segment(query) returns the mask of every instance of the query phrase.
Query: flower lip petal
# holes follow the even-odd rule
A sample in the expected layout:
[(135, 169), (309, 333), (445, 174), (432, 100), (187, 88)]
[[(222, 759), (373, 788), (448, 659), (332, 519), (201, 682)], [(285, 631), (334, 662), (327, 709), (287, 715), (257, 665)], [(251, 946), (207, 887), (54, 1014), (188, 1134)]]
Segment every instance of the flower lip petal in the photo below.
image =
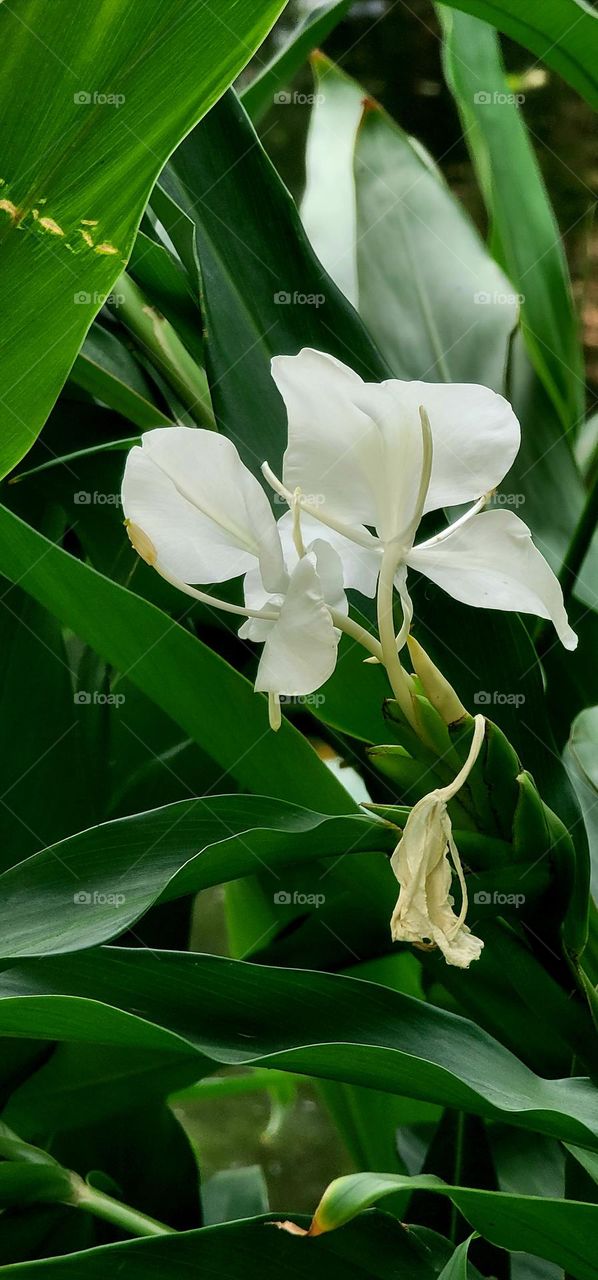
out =
[(289, 696), (308, 695), (318, 689), (333, 672), (337, 657), (338, 635), (323, 597), (322, 586), (317, 571), (315, 553), (309, 553), (299, 561), (291, 575), (278, 620), (271, 623), (260, 662), (255, 686), (255, 690)]

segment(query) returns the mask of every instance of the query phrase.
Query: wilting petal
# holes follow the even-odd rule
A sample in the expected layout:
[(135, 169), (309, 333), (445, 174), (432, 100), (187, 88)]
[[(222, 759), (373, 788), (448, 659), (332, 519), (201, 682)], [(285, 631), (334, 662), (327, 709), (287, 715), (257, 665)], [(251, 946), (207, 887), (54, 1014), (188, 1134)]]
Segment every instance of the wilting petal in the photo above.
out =
[(456, 599), (465, 604), (492, 609), (530, 613), (552, 621), (564, 646), (571, 650), (577, 646), (577, 638), (569, 625), (559, 582), (542, 555), (532, 542), (530, 530), (514, 513), (501, 510), (493, 510), (480, 513), (438, 542), (413, 548), (408, 557), (408, 564), (428, 577)]
[(233, 443), (221, 434), (201, 429), (175, 427), (155, 429), (143, 435), (141, 447), (135, 446), (128, 455), (122, 487), (123, 508), (126, 517), (143, 530), (156, 548), (158, 566), (170, 575), (192, 585), (222, 582), (240, 575), (259, 562), (263, 578), (271, 591), (279, 590), (284, 572), (281, 549), (275, 521), (267, 498), (259, 482), (243, 464)]
[(416, 804), (408, 818), (403, 835), (391, 860), (391, 866), (401, 886), (400, 894), (391, 921), (391, 932), (393, 939), (441, 949), (448, 964), (465, 968), (480, 955), (484, 945), (454, 913), (451, 892), (451, 871), (447, 853), (452, 843), (451, 825), (444, 800), (436, 793), (431, 793)]
[[(382, 550), (375, 538), (371, 536), (371, 550), (366, 546), (360, 546), (335, 530), (324, 526), (313, 516), (303, 513), (301, 517), (301, 529), (304, 542), (308, 550), (316, 540), (323, 540), (335, 550), (342, 564), (344, 588), (353, 588), (372, 598), (375, 596)], [(278, 528), (287, 564), (292, 562), (294, 548), (293, 535), (293, 515), (289, 510), (278, 522)], [(368, 531), (361, 525), (359, 531), (363, 538), (368, 539)]]
[(401, 405), (410, 405), (414, 414), (422, 404), (428, 413), (433, 441), (433, 458), (431, 479), (424, 512), (469, 502), (497, 487), (512, 465), (520, 446), (520, 425), (509, 403), (501, 396), (484, 386), (472, 384), (445, 384), (395, 381), (387, 384)]
[[(255, 688), (260, 691), (290, 696), (306, 695), (315, 691), (329, 678), (335, 668), (339, 634), (333, 624), (323, 597), (322, 586), (316, 567), (316, 555), (310, 553), (299, 561), (291, 576), (278, 619), (270, 624), (258, 670)], [(241, 634), (248, 634), (249, 628), (245, 623)]]

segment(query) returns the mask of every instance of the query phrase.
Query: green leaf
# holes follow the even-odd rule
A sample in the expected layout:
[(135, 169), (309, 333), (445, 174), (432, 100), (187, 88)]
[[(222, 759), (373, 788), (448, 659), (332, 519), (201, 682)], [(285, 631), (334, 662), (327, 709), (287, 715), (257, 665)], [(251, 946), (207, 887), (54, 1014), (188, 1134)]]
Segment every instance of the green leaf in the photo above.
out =
[(105, 404), (142, 429), (171, 425), (172, 420), (154, 404), (154, 393), (148, 380), (130, 352), (114, 334), (94, 323), (88, 334), (81, 352), (77, 357), (70, 379)]
[(57, 1165), (49, 1164), (34, 1164), (23, 1162), (7, 1162), (0, 1164), (0, 1207), (7, 1208), (12, 1206), (47, 1201), (51, 1202), (70, 1198), (71, 1184), (68, 1173)]
[(339, 1178), (327, 1188), (314, 1217), (315, 1235), (336, 1229), (376, 1202), (400, 1189), (423, 1190), (448, 1196), (473, 1226), (493, 1244), (511, 1250), (521, 1250), (544, 1257), (562, 1266), (578, 1280), (593, 1280), (595, 1273), (595, 1242), (598, 1225), (598, 1206), (579, 1202), (477, 1190), (447, 1185), (433, 1175), (412, 1176), (362, 1173)]
[(211, 1177), (202, 1187), (202, 1203), (205, 1224), (210, 1226), (240, 1219), (255, 1217), (268, 1212), (269, 1208), (267, 1184), (261, 1166), (254, 1165), (246, 1167), (222, 1170)]
[[(230, 92), (178, 149), (152, 197), (152, 204), (173, 240), (188, 239), (188, 218), (194, 220), (206, 331), (206, 365), (217, 420), (255, 472), (266, 458), (276, 470), (280, 463), (286, 438), (286, 416), (283, 403), (270, 374), (270, 360), (274, 354), (295, 354), (303, 345), (323, 349), (348, 362), (367, 378), (383, 378), (389, 373), (354, 311), (323, 270), (308, 243), (294, 203), (264, 151), (238, 99)], [(242, 220), (243, 238), (237, 233)], [(181, 222), (180, 209), (188, 217)]]
[(467, 1280), (468, 1274), (468, 1252), (473, 1236), (459, 1244), (439, 1276), (439, 1280)]
[[(0, 743), (2, 750), (2, 784), (0, 804), (0, 864), (3, 868), (97, 817), (94, 780), (86, 766), (78, 707), (74, 704), (72, 678), (61, 628), (56, 619), (23, 592), (3, 578), (1, 587), (0, 640), (3, 657), (0, 685)], [(62, 525), (54, 522), (54, 532)]]
[(311, 10), (283, 46), (277, 52), (268, 64), (259, 71), (251, 82), (240, 94), (243, 105), (254, 123), (261, 118), (276, 99), (276, 91), (288, 84), (313, 50), (317, 49), (332, 30), (347, 15), (353, 0), (324, 0)]
[(58, 956), (14, 964), (0, 975), (0, 1034), (179, 1052), (197, 1051), (201, 1075), (206, 1063), (269, 1066), (414, 1097), (530, 1128), (593, 1149), (598, 1149), (594, 1088), (587, 1079), (551, 1081), (539, 1078), (498, 1043), (471, 1022), (384, 987), (337, 975), (274, 968), (214, 957), (141, 949), (102, 948), (68, 957)]
[(126, 263), (143, 209), (156, 177), (173, 148), (216, 101), (250, 57), (282, 9), (284, 0), (220, 0), (217, 17), (204, 3), (190, 7), (182, 0), (146, 0), (141, 33), (135, 0), (98, 0), (91, 22), (86, 0), (17, 0), (0, 6), (0, 38), (10, 50), (10, 67), (0, 99), (0, 115), (5, 142), (1, 172), (0, 223), (4, 326), (0, 381), (4, 406), (4, 427), (0, 461), (3, 476), (24, 456), (48, 415), (93, 318)]
[[(565, 429), (576, 428), (584, 417), (583, 359), (577, 318), (573, 304), (565, 254), (559, 230), (519, 106), (509, 88), (495, 30), (463, 14), (447, 12), (442, 6), (439, 11), (445, 32), (445, 67), (449, 84), (460, 112), (465, 134), (490, 219), (497, 256), (520, 295), (523, 332), (532, 362), (557, 408)], [(598, 40), (598, 16), (593, 19)]]
[(306, 1240), (277, 1229), (265, 1218), (181, 1233), (157, 1239), (140, 1239), (87, 1250), (83, 1253), (0, 1268), (0, 1274), (10, 1280), (92, 1280), (106, 1280), (107, 1274), (118, 1274), (120, 1280), (180, 1280), (181, 1275), (213, 1277), (226, 1280), (280, 1280), (281, 1275), (292, 1276), (294, 1280), (388, 1280), (389, 1275), (400, 1275), (401, 1280), (437, 1280), (452, 1247), (435, 1233), (414, 1228), (407, 1230), (387, 1215), (374, 1213), (348, 1226), (341, 1232), (315, 1240)]
[(281, 872), (291, 865), (363, 850), (393, 850), (397, 831), (361, 814), (336, 819), (264, 797), (228, 795), (184, 801), (161, 809), (99, 825), (27, 860), (0, 878), (2, 933), (0, 953), (5, 956), (56, 954), (96, 945), (124, 932), (155, 903), (194, 893), (204, 888), (265, 871), (274, 901), (282, 888), (283, 903), (287, 898)]
[(590, 707), (579, 713), (573, 723), (564, 759), (579, 799), (587, 831), (592, 863), (592, 881), (595, 894), (598, 887), (598, 818), (597, 814), (598, 798), (598, 707)]
[(139, 687), (192, 737), (212, 758), (250, 790), (262, 791), (266, 782), (270, 793), (301, 803), (318, 804), (334, 813), (350, 811), (353, 803), (302, 736), (286, 722), (277, 736), (269, 730), (266, 700), (254, 694), (249, 683), (204, 644), (177, 625), (167, 615), (62, 550), (4, 508), (0, 506), (0, 570), (53, 613), (66, 626)]
[(323, 264), (357, 306), (363, 319), (396, 377), (434, 381), (478, 381), (503, 391), (509, 339), (516, 322), (518, 308), (512, 286), (489, 254), (472, 222), (451, 193), (431, 157), (393, 121), (362, 87), (321, 56), (314, 61), (318, 99), (312, 114), (307, 155), (307, 186), (302, 213), (310, 238)]
[(451, 8), (456, 8), (492, 24), (500, 31), (530, 50), (571, 84), (594, 108), (598, 108), (598, 17), (591, 5), (584, 0), (526, 0), (524, 8), (518, 0), (451, 0)]

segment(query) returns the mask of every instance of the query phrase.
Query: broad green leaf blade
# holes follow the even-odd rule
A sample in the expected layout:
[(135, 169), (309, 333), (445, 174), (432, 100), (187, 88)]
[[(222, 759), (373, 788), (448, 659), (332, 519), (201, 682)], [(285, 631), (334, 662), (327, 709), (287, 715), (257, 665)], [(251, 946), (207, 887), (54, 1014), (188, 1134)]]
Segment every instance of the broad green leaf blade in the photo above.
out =
[(316, 1240), (307, 1240), (272, 1227), (272, 1217), (185, 1232), (158, 1239), (136, 1240), (90, 1249), (82, 1253), (0, 1268), (0, 1276), (10, 1280), (105, 1280), (108, 1274), (117, 1274), (120, 1280), (179, 1280), (184, 1274), (191, 1280), (217, 1276), (221, 1280), (280, 1280), (280, 1276), (292, 1276), (294, 1280), (388, 1280), (389, 1276), (400, 1274), (401, 1280), (437, 1280), (451, 1246), (433, 1233), (412, 1228), (408, 1231), (388, 1215), (374, 1213), (349, 1225), (344, 1231)]
[(280, 464), (286, 437), (286, 412), (269, 371), (273, 354), (295, 354), (305, 345), (328, 351), (371, 379), (387, 377), (388, 371), (355, 312), (323, 270), (306, 239), (296, 207), (264, 151), (244, 110), (230, 92), (180, 147), (159, 181), (176, 203), (165, 206), (158, 187), (151, 202), (175, 242), (179, 231), (188, 237), (188, 222), (181, 222), (177, 205), (194, 221), (206, 330), (206, 362), (216, 417), (254, 472), (266, 457), (275, 470)]
[(598, 1205), (577, 1202), (470, 1189), (448, 1185), (432, 1175), (409, 1176), (363, 1173), (339, 1178), (327, 1188), (314, 1217), (315, 1234), (333, 1230), (347, 1222), (366, 1208), (401, 1189), (424, 1190), (448, 1196), (473, 1226), (492, 1243), (510, 1250), (521, 1250), (544, 1257), (562, 1266), (577, 1280), (595, 1280), (595, 1244), (598, 1227)]
[(592, 884), (595, 897), (598, 889), (598, 707), (590, 707), (580, 712), (574, 721), (564, 757), (565, 764), (572, 782), (575, 787), (584, 818), (589, 841), (592, 864)]
[(529, 1128), (594, 1150), (598, 1149), (595, 1091), (588, 1079), (542, 1080), (486, 1033), (467, 1020), (384, 987), (337, 975), (278, 968), (192, 954), (138, 949), (102, 948), (69, 956), (17, 963), (0, 974), (0, 1034), (181, 1052), (197, 1051), (201, 1074), (207, 1062), (274, 1067), (418, 1098)]
[(430, 157), (376, 105), (365, 110), (355, 143), (355, 179), (357, 203), (357, 255), (360, 313), (397, 377), (444, 382), (478, 382), (503, 392), (509, 340), (517, 319), (517, 298), (509, 281), (491, 258), (470, 219), (452, 195)]
[(598, 16), (591, 4), (583, 0), (526, 0), (524, 7), (518, 0), (451, 0), (451, 7), (486, 21), (527, 48), (566, 79), (594, 108), (598, 110)]
[[(325, 0), (312, 9), (283, 46), (240, 94), (244, 106), (253, 122), (258, 121), (276, 99), (276, 91), (285, 88), (313, 50), (317, 49), (326, 37), (345, 16), (352, 5), (352, 0)], [(281, 101), (287, 101), (284, 92)]]
[(272, 794), (334, 812), (348, 812), (353, 806), (345, 791), (324, 766), (304, 738), (287, 722), (277, 736), (269, 730), (266, 700), (254, 694), (250, 684), (215, 653), (157, 608), (80, 562), (35, 531), (4, 507), (0, 507), (0, 571), (15, 582), (117, 669), (136, 684), (222, 766), (249, 790), (263, 791), (265, 777)]
[(579, 426), (584, 414), (583, 362), (578, 320), (574, 309), (564, 249), (555, 217), (520, 109), (508, 86), (496, 32), (486, 24), (462, 14), (448, 12), (441, 6), (439, 11), (445, 31), (445, 66), (447, 79), (462, 118), (464, 131), (492, 226), (498, 256), (520, 297), (523, 331), (532, 362), (556, 406), (566, 430)]
[[(267, 876), (274, 902), (288, 899), (283, 872), (291, 865), (354, 852), (386, 849), (390, 854), (396, 842), (397, 831), (358, 813), (345, 818), (331, 818), (279, 801), (257, 796), (225, 795), (176, 803), (154, 811), (97, 826), (21, 863), (19, 868), (0, 877), (1, 954), (5, 956), (54, 954), (97, 945), (121, 934), (158, 900), (169, 900), (261, 871)], [(320, 876), (314, 870), (314, 894)]]
[(8, 1161), (0, 1165), (0, 1208), (5, 1209), (13, 1206), (46, 1201), (53, 1202), (68, 1198), (71, 1190), (70, 1180), (67, 1172), (57, 1165), (45, 1164), (33, 1164)]
[[(0, 865), (2, 869), (54, 840), (60, 839), (79, 825), (98, 819), (95, 780), (87, 764), (79, 710), (73, 700), (72, 676), (63, 635), (58, 621), (17, 587), (1, 579), (0, 648), (3, 656), (0, 680), (0, 744), (2, 759), (2, 780), (0, 808)], [(52, 530), (59, 533), (61, 521)]]
[(434, 381), (477, 381), (504, 391), (508, 343), (517, 319), (518, 303), (511, 284), (489, 254), (471, 220), (452, 195), (432, 158), (385, 113), (363, 88), (320, 54), (314, 61), (317, 93), (311, 120), (306, 159), (307, 183), (301, 214), (310, 239), (324, 266), (355, 305), (396, 377)]
[(93, 325), (87, 336), (83, 347), (75, 362), (71, 374), (72, 381), (143, 430), (171, 425), (172, 420), (154, 404), (154, 392), (148, 380), (132, 355), (116, 335), (98, 325)]
[(10, 50), (0, 102), (0, 129), (5, 140), (1, 172), (0, 229), (4, 324), (0, 385), (4, 409), (0, 469), (3, 476), (25, 455), (46, 419), (93, 318), (127, 261), (144, 206), (156, 178), (172, 149), (216, 101), (250, 57), (282, 9), (284, 0), (219, 0), (217, 15), (205, 4), (188, 5), (185, 0), (144, 0), (142, 32), (135, 0), (98, 0), (90, 22), (87, 0), (15, 0), (0, 6), (0, 40)]

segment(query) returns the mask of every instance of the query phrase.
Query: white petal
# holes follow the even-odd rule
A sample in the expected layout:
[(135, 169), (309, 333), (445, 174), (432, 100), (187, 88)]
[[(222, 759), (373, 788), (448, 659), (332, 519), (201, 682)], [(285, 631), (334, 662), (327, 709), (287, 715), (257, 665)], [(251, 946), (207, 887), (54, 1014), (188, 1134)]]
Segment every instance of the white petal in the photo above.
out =
[(429, 415), (434, 451), (431, 480), (424, 511), (429, 511), (472, 501), (496, 487), (508, 472), (519, 450), (521, 434), (519, 422), (507, 400), (485, 386), (470, 384), (442, 384), (419, 382), (393, 382), (386, 385), (395, 389), (393, 393), (399, 402), (411, 405), (413, 412), (422, 404)]
[[(301, 529), (305, 546), (309, 549), (316, 540), (323, 540), (335, 550), (342, 563), (344, 587), (356, 589), (370, 598), (375, 597), (382, 551), (380, 545), (371, 535), (371, 549), (360, 546), (335, 530), (323, 525), (315, 517), (302, 513), (301, 518)], [(292, 563), (294, 549), (292, 512), (288, 511), (278, 522), (278, 528), (287, 564)], [(368, 532), (364, 526), (359, 526), (360, 535), (368, 538)]]
[(466, 604), (485, 608), (530, 613), (543, 618), (551, 619), (564, 646), (570, 650), (576, 647), (577, 639), (568, 622), (560, 585), (545, 559), (532, 542), (530, 529), (513, 513), (502, 510), (481, 512), (437, 544), (413, 548), (408, 558), (408, 564), (428, 577), (456, 599)]
[(283, 476), (285, 485), (292, 491), (299, 486), (313, 505), (322, 505), (336, 518), (355, 524), (376, 525), (377, 493), (383, 471), (382, 443), (374, 421), (359, 407), (358, 400), (366, 385), (351, 369), (329, 355), (310, 349), (303, 349), (296, 357), (278, 356), (272, 360), (272, 375), (286, 405), (288, 417), (288, 446), (285, 453)]
[(271, 624), (259, 665), (255, 687), (257, 691), (273, 692), (289, 696), (305, 695), (315, 691), (330, 677), (336, 664), (338, 637), (323, 599), (322, 588), (316, 569), (315, 555), (310, 554), (301, 559), (292, 574), (278, 620)]
[(495, 488), (507, 473), (520, 447), (520, 426), (508, 401), (484, 386), (395, 381), (364, 383), (351, 369), (324, 353), (305, 348), (295, 357), (277, 356), (272, 363), (272, 374), (288, 409), (289, 441), (284, 461), (284, 482), (290, 490), (300, 487), (310, 500), (338, 520), (375, 527), (383, 540), (402, 535), (413, 515), (422, 465), (422, 438), (419, 409), (423, 405), (430, 419), (434, 449), (432, 471), (425, 511), (468, 502)]
[(275, 521), (266, 496), (259, 482), (243, 464), (233, 443), (217, 433), (201, 429), (175, 427), (157, 429), (143, 434), (141, 447), (135, 446), (128, 455), (122, 487), (123, 510), (126, 516), (143, 530), (156, 548), (159, 566), (167, 573), (191, 585), (223, 582), (248, 570), (258, 559), (264, 577), (272, 591), (278, 590), (283, 569), (282, 555)]

